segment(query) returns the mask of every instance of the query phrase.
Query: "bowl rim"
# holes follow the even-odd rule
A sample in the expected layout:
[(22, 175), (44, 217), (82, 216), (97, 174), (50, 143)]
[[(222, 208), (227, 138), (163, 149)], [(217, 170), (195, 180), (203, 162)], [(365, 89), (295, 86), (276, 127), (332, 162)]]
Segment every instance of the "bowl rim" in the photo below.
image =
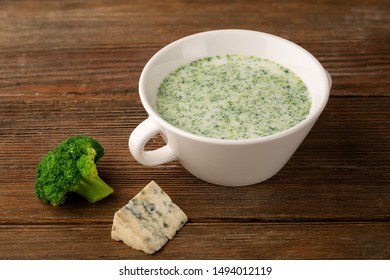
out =
[[(201, 32), (186, 36), (172, 42), (162, 48), (151, 57), (144, 67), (141, 73), (138, 86), (139, 90), (139, 95), (144, 108), (149, 115), (163, 127), (173, 132), (186, 138), (190, 138), (197, 141), (226, 145), (246, 145), (267, 142), (282, 138), (295, 133), (314, 123), (322, 112), (327, 104), (330, 95), (331, 83), (331, 79), (330, 74), (326, 71), (322, 65), (312, 54), (302, 47), (295, 43), (284, 38), (272, 34), (259, 31), (242, 29), (220, 29)], [(218, 33), (234, 34), (251, 33), (255, 36), (264, 36), (279, 40), (287, 44), (291, 44), (311, 58), (322, 73), (322, 77), (324, 81), (329, 81), (325, 85), (323, 96), (320, 99), (320, 101), (315, 110), (308, 115), (307, 118), (295, 125), (287, 129), (274, 134), (247, 139), (225, 139), (213, 138), (194, 134), (181, 129), (173, 125), (166, 121), (158, 114), (150, 103), (146, 95), (145, 85), (146, 81), (145, 76), (156, 60), (168, 50), (186, 41), (188, 41), (198, 37), (207, 36), (211, 36)]]

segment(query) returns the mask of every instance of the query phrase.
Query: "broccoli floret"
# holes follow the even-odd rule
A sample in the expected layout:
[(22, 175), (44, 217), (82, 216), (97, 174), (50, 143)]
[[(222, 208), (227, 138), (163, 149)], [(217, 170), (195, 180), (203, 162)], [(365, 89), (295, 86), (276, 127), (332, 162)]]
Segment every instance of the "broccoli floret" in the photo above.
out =
[(96, 202), (113, 193), (113, 189), (99, 177), (96, 165), (97, 161), (104, 155), (104, 149), (95, 139), (84, 136), (74, 136), (62, 142), (45, 156), (39, 164), (36, 171), (35, 193), (40, 200), (46, 203), (50, 203), (55, 206), (65, 203), (68, 192), (74, 192), (85, 198), (92, 203)]

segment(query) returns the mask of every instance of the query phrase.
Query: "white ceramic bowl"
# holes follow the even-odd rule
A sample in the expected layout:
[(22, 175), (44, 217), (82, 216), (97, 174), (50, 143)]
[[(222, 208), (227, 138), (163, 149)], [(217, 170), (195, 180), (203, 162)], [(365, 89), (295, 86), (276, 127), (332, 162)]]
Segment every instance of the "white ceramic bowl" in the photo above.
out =
[[(156, 166), (170, 161), (177, 160), (191, 173), (201, 179), (214, 184), (229, 186), (240, 186), (258, 183), (275, 175), (287, 162), (305, 138), (320, 115), (328, 101), (331, 85), (331, 79), (328, 73), (322, 66), (315, 57), (299, 46), (285, 39), (269, 34), (255, 31), (243, 30), (216, 30), (196, 34), (180, 39), (168, 45), (159, 51), (151, 58), (142, 71), (139, 83), (139, 92), (142, 103), (149, 117), (134, 129), (130, 136), (129, 143), (129, 148), (133, 156), (139, 163), (149, 166)], [(156, 96), (159, 85), (168, 74), (181, 66), (199, 58), (224, 54), (252, 55), (272, 60), (294, 71), (305, 83), (308, 87), (312, 97), (312, 105), (308, 117), (297, 125), (286, 130), (269, 136), (245, 140), (230, 140), (209, 138), (192, 134), (173, 126), (161, 118), (155, 109)], [(153, 137), (160, 133), (166, 142), (165, 146), (152, 151), (145, 151), (144, 146)]]

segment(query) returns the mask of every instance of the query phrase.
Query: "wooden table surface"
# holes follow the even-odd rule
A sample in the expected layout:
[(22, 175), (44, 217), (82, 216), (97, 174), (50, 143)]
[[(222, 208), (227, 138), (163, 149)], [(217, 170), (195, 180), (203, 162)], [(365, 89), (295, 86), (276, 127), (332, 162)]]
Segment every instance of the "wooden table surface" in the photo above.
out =
[[(0, 1), (0, 259), (390, 259), (390, 7), (387, 0), (325, 1), (41, 1)], [(271, 33), (295, 42), (316, 56), (333, 78), (333, 85), (328, 105), (313, 129), (287, 165), (273, 178), (255, 185), (237, 188), (216, 186), (194, 178), (177, 161), (157, 167), (145, 167), (136, 162), (130, 154), (127, 145), (129, 134), (147, 116), (138, 97), (138, 79), (143, 67), (153, 54), (172, 41), (197, 32), (227, 28), (251, 29)], [(34, 194), (35, 169), (42, 157), (62, 140), (73, 135), (89, 135), (100, 141), (107, 152), (98, 165), (100, 176), (115, 188), (115, 193), (99, 203), (91, 204), (73, 195), (65, 206), (55, 207), (41, 203)], [(112, 240), (110, 234), (114, 213), (125, 204), (151, 180), (155, 180), (189, 216), (189, 221), (176, 236), (160, 252), (150, 256)], [(157, 137), (148, 145), (153, 148), (163, 144)]]

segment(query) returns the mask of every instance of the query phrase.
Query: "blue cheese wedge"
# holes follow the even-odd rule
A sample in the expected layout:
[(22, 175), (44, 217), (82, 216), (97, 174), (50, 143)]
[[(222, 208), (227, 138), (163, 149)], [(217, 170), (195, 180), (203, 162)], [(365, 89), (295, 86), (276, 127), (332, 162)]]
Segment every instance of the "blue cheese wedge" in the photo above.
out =
[(152, 181), (123, 207), (115, 213), (113, 223), (111, 235), (112, 239), (123, 242), (134, 249), (144, 251), (145, 253), (152, 254), (161, 249), (168, 241), (174, 237), (176, 233), (187, 222), (188, 217), (154, 181)]

